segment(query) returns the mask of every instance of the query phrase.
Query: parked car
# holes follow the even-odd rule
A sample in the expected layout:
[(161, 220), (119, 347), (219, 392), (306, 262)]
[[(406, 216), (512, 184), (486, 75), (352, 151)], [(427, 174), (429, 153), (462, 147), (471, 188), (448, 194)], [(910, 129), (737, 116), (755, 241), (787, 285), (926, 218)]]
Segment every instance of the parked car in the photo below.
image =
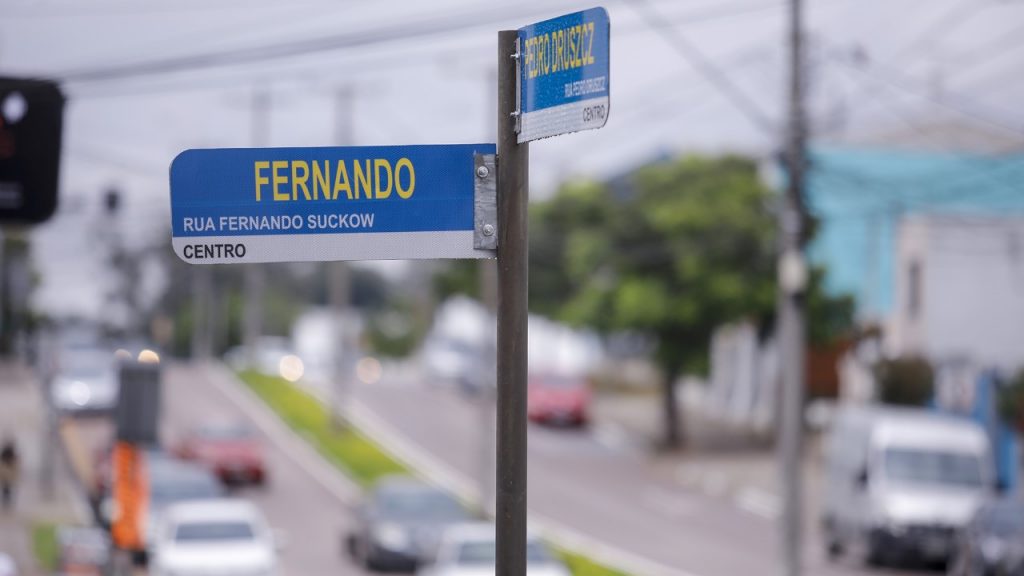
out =
[[(495, 524), (478, 523), (455, 526), (445, 531), (432, 562), (421, 567), (417, 576), (480, 576), (495, 574), (496, 549)], [(569, 572), (565, 565), (553, 556), (535, 535), (528, 534), (526, 545), (527, 566), (526, 571), (527, 576), (569, 576)]]
[(106, 415), (112, 413), (117, 404), (119, 389), (115, 359), (112, 353), (99, 349), (80, 350), (66, 351), (60, 356), (58, 370), (51, 384), (50, 395), (52, 405), (58, 412), (69, 415)]
[(193, 501), (214, 499), (222, 497), (224, 492), (219, 480), (207, 469), (197, 464), (167, 458), (151, 461), (148, 467), (149, 485), (149, 498), (145, 523), (144, 540), (148, 552), (154, 542), (156, 527), (160, 525), (162, 515), (166, 509), (176, 504)]
[(532, 421), (544, 423), (581, 426), (588, 422), (591, 396), (589, 384), (585, 378), (551, 373), (531, 374), (528, 384), (528, 416)]
[[(139, 529), (143, 539), (143, 548), (132, 552), (137, 563), (145, 563), (154, 537), (155, 530), (165, 509), (175, 504), (189, 501), (214, 499), (222, 497), (224, 492), (221, 483), (211, 472), (201, 465), (176, 459), (156, 450), (150, 450), (145, 453), (144, 463), (148, 490), (146, 512), (141, 519)], [(102, 524), (108, 525), (113, 521), (117, 512), (113, 500), (112, 490), (107, 490), (99, 507)], [(112, 475), (111, 488), (117, 479)]]
[(461, 340), (434, 336), (427, 339), (420, 352), (420, 357), (429, 381), (434, 384), (457, 387), (466, 392), (473, 393), (480, 387), (493, 386), (493, 378), (488, 378), (480, 372), (485, 369), (481, 362), (481, 357), (486, 350), (481, 346)]
[(365, 567), (376, 570), (391, 569), (410, 570), (432, 556), (443, 530), (449, 526), (467, 521), (469, 515), (459, 502), (446, 492), (414, 479), (394, 477), (380, 481), (357, 512), (357, 527), (347, 538), (348, 552)]
[(261, 512), (251, 503), (239, 500), (221, 499), (174, 504), (164, 511), (152, 546), (151, 573), (155, 576), (206, 576), (212, 574), (236, 574), (250, 576), (274, 576), (277, 572), (277, 547), (274, 536)]
[(981, 427), (966, 419), (943, 415), (922, 409), (872, 408), (853, 408), (839, 411), (826, 446), (826, 469), (823, 521), (827, 551), (833, 557), (853, 548), (864, 551), (868, 562), (878, 563), (910, 558), (935, 562), (947, 561), (954, 547), (956, 533), (967, 524), (981, 505), (993, 493), (994, 473), (987, 436)]
[(224, 484), (251, 484), (262, 485), (267, 479), (263, 445), (260, 439), (251, 427), (240, 423), (225, 423), (199, 426), (189, 431), (175, 449), (175, 454), (182, 458), (200, 463), (214, 473)]
[(961, 534), (949, 565), (949, 576), (1024, 576), (1024, 502), (1019, 499), (1004, 498), (991, 501), (982, 507)]

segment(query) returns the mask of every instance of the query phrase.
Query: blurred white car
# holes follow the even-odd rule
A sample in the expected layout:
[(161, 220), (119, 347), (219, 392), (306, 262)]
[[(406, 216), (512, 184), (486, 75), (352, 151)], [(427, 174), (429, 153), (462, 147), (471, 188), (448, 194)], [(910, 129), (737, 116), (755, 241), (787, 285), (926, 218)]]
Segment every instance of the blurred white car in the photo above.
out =
[(7, 553), (0, 552), (0, 576), (18, 576), (17, 568), (12, 558)]
[(227, 576), (273, 576), (277, 574), (277, 548), (274, 537), (261, 512), (251, 503), (239, 500), (219, 499), (176, 504), (165, 510), (156, 534), (150, 565), (153, 576), (204, 576), (212, 574)]
[(112, 412), (116, 406), (119, 393), (116, 364), (113, 354), (100, 349), (93, 350), (78, 350), (66, 352), (60, 356), (60, 366), (51, 386), (51, 397), (53, 405), (59, 412), (70, 414), (106, 414)]
[[(433, 563), (425, 565), (417, 572), (417, 576), (489, 576), (495, 574), (496, 550), (495, 524), (476, 523), (453, 526), (444, 532)], [(569, 576), (569, 571), (560, 561), (555, 558), (535, 535), (527, 534), (527, 564), (526, 575), (531, 576)]]
[(243, 346), (234, 346), (224, 354), (224, 361), (232, 368), (236, 370), (252, 369), (265, 374), (277, 375), (281, 369), (281, 360), (286, 357), (295, 355), (288, 338), (273, 336), (264, 336), (257, 340), (255, 353), (251, 358), (247, 349)]

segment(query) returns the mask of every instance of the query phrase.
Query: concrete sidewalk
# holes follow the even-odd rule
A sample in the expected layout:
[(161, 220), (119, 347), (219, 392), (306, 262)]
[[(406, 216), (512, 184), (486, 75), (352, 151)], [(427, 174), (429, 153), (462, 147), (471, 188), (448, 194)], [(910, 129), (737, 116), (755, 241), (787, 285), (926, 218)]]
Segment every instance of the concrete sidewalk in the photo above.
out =
[(37, 565), (32, 548), (32, 527), (42, 524), (83, 525), (90, 519), (82, 496), (72, 481), (56, 439), (47, 426), (47, 413), (40, 384), (33, 374), (22, 365), (0, 361), (0, 439), (11, 435), (15, 439), (21, 461), (21, 472), (16, 494), (14, 508), (8, 512), (0, 512), (0, 552), (11, 555), (19, 567), (21, 576), (45, 574)]

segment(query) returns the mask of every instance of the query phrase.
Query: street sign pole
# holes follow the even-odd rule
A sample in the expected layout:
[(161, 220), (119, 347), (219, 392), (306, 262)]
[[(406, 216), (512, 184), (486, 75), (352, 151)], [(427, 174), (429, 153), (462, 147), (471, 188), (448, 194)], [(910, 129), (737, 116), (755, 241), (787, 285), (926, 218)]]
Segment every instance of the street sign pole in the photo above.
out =
[(499, 240), (498, 244), (497, 383), (497, 455), (496, 502), (497, 576), (523, 576), (526, 571), (527, 444), (526, 430), (527, 308), (528, 266), (527, 235), (528, 171), (529, 143), (517, 143), (516, 123), (518, 78), (518, 30), (498, 32), (498, 83), (497, 168)]

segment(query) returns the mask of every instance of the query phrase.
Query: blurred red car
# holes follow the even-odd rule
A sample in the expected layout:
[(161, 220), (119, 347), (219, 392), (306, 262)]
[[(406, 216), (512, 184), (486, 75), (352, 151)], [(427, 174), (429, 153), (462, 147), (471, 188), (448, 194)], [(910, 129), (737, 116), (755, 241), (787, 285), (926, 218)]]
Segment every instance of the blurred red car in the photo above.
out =
[(263, 485), (267, 479), (263, 446), (259, 438), (250, 427), (240, 424), (217, 424), (196, 427), (189, 432), (176, 447), (174, 451), (179, 458), (195, 461), (205, 466), (225, 484), (250, 484)]
[(588, 422), (591, 397), (589, 382), (585, 378), (554, 374), (535, 374), (530, 376), (528, 387), (528, 416), (532, 421), (545, 423), (581, 426)]

